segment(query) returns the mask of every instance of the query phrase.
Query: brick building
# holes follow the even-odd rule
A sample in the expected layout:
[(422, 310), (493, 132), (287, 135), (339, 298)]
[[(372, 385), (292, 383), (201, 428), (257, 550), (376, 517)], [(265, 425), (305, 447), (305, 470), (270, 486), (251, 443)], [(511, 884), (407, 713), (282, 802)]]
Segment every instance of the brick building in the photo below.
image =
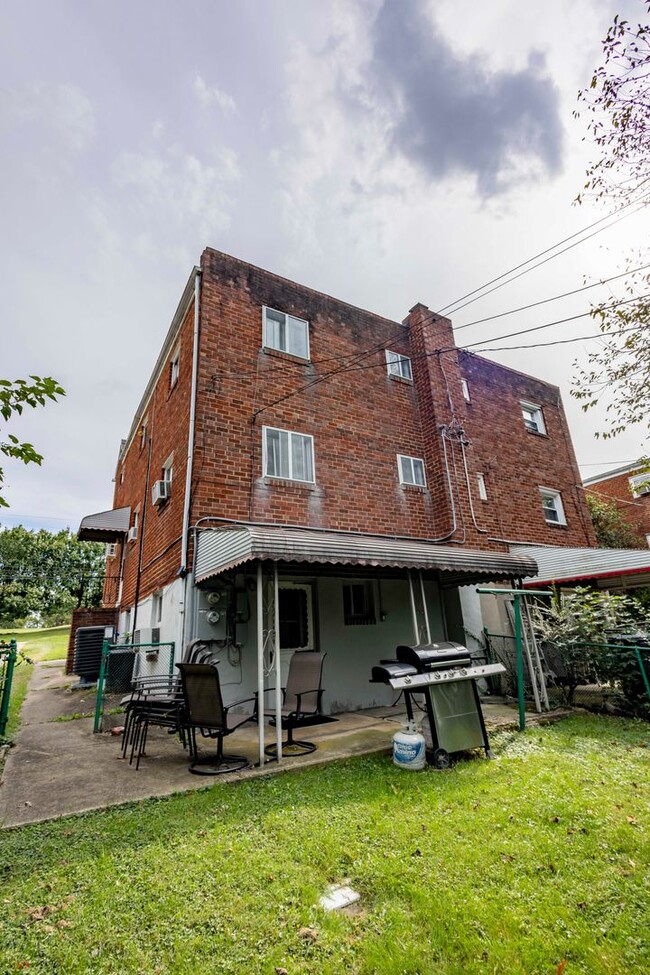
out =
[(595, 498), (615, 503), (621, 515), (639, 537), (639, 545), (645, 540), (650, 548), (650, 475), (637, 464), (631, 464), (588, 478), (583, 482), (586, 493)]
[(267, 669), (266, 644), (279, 645), (283, 667), (292, 651), (320, 648), (328, 653), (325, 703), (333, 711), (389, 703), (389, 689), (368, 683), (372, 663), (393, 653), (397, 644), (448, 638), (466, 642), (475, 624), (476, 598), (470, 586), (480, 582), (516, 580), (534, 573), (535, 563), (509, 549), (515, 543), (580, 546), (596, 544), (557, 387), (456, 349), (451, 322), (418, 303), (401, 324), (364, 311), (208, 248), (191, 274), (117, 462), (113, 510), (84, 518), (79, 536), (113, 542), (103, 603), (119, 610), (120, 631), (143, 643), (157, 637), (184, 646), (194, 637), (213, 640), (237, 697), (258, 685)]

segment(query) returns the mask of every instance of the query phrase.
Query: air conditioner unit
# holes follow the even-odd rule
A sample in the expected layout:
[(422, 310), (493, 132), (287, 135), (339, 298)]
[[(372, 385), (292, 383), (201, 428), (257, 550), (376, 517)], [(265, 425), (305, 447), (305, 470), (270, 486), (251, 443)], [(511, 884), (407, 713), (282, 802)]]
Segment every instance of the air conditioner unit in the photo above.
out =
[(137, 526), (133, 526), (128, 529), (127, 540), (132, 541), (136, 540), (138, 535), (138, 531)]
[(148, 626), (135, 631), (133, 635), (133, 641), (134, 645), (141, 644), (147, 645), (160, 643), (160, 628), (158, 627), (149, 628)]
[(168, 499), (170, 495), (170, 488), (171, 486), (169, 482), (164, 480), (161, 480), (154, 482), (152, 490), (152, 503), (155, 505), (159, 505)]

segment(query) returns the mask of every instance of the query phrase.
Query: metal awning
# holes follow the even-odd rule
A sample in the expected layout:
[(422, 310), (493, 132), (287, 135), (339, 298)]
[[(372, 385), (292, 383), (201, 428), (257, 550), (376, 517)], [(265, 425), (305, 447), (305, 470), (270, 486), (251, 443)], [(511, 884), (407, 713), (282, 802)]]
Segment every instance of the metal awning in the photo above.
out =
[(526, 587), (546, 586), (551, 584), (572, 585), (596, 585), (600, 588), (619, 589), (643, 587), (650, 584), (650, 549), (620, 549), (578, 548), (543, 546), (511, 546), (511, 551), (535, 560), (539, 566), (536, 575), (525, 582)]
[(261, 561), (343, 565), (428, 570), (438, 571), (445, 574), (444, 582), (453, 585), (466, 585), (475, 581), (516, 579), (534, 575), (538, 566), (531, 556), (473, 550), (462, 547), (444, 546), (421, 540), (268, 526), (250, 525), (200, 529), (195, 567), (195, 580), (199, 582), (250, 562)]
[(131, 507), (122, 507), (85, 516), (82, 520), (77, 535), (79, 540), (107, 542), (105, 543), (119, 541), (128, 530), (130, 522)]

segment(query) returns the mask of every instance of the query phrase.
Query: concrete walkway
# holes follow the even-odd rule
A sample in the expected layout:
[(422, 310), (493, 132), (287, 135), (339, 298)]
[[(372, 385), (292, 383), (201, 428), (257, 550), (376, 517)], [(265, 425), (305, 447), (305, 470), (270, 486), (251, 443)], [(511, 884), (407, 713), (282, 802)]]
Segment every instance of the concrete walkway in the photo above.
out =
[[(121, 738), (110, 733), (110, 727), (123, 724), (123, 714), (104, 718), (104, 733), (93, 734), (95, 691), (74, 689), (75, 677), (63, 674), (63, 661), (37, 663), (21, 714), (22, 725), (14, 747), (8, 751), (0, 785), (0, 824), (4, 827), (18, 826), (143, 799), (315, 765), (356, 755), (390, 752), (392, 737), (404, 717), (400, 708), (380, 708), (336, 716), (338, 721), (308, 728), (308, 737), (319, 746), (314, 754), (285, 760), (280, 767), (274, 761), (263, 767), (220, 776), (217, 780), (188, 773), (188, 756), (176, 737), (159, 728), (150, 728), (146, 753), (138, 771), (120, 758)], [(246, 755), (254, 763), (258, 757), (257, 727), (253, 724), (239, 728), (226, 750)], [(488, 729), (517, 726), (517, 711), (506, 704), (485, 703), (484, 713)], [(268, 728), (269, 741), (274, 740), (275, 730)], [(106, 712), (117, 702), (107, 700)], [(531, 714), (531, 724), (539, 717)]]

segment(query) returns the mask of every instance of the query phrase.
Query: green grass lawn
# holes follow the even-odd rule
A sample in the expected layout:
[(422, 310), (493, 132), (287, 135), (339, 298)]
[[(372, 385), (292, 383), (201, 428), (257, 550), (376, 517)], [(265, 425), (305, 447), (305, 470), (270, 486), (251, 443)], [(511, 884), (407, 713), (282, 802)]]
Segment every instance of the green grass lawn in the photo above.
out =
[[(70, 626), (59, 626), (46, 629), (22, 629), (16, 630), (0, 629), (0, 640), (5, 641), (16, 639), (18, 648), (22, 655), (32, 661), (42, 661), (64, 659), (67, 655)], [(6, 733), (7, 739), (12, 739), (19, 726), (19, 716), (33, 668), (31, 664), (20, 655), (14, 673)]]
[[(479, 759), (459, 763), (451, 771), (413, 773), (394, 768), (386, 757), (364, 758), (280, 776), (254, 780), (6, 832), (0, 836), (2, 899), (1, 972), (29, 971), (30, 975), (192, 975), (278, 973), (320, 975), (470, 975), (489, 972), (504, 975), (639, 975), (650, 971), (649, 725), (604, 717), (576, 717), (544, 729), (494, 736), (495, 763)], [(347, 880), (361, 894), (358, 914), (324, 913), (317, 901), (327, 884)]]

